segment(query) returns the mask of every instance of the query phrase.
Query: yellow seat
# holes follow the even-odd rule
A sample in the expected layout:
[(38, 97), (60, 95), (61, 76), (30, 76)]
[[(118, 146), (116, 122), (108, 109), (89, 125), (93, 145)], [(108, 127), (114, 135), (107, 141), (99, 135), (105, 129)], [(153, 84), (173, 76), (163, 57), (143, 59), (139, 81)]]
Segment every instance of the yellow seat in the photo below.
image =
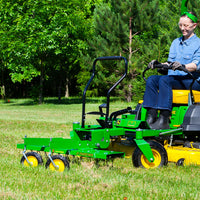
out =
[[(173, 94), (173, 103), (178, 104), (188, 104), (188, 96), (190, 92), (190, 90), (172, 90)], [(193, 90), (194, 100), (196, 102), (200, 102), (200, 91)]]
[[(173, 103), (176, 104), (188, 104), (188, 98), (189, 98), (188, 96), (190, 92), (190, 90), (172, 90), (173, 94)], [(200, 91), (193, 90), (194, 99), (195, 103), (200, 102)], [(143, 102), (143, 100), (139, 100), (139, 103), (142, 104)]]

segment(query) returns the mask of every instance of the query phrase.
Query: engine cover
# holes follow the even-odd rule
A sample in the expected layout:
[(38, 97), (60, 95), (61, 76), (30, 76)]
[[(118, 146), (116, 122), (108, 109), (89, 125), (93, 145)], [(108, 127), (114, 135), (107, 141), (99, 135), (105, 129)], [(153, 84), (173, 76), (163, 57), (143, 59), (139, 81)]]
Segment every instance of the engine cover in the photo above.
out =
[(191, 134), (198, 132), (199, 132), (199, 136), (200, 134), (200, 104), (196, 104), (189, 106), (189, 107), (184, 117), (183, 124), (180, 126), (183, 128), (183, 132), (188, 132), (187, 134), (191, 133)]

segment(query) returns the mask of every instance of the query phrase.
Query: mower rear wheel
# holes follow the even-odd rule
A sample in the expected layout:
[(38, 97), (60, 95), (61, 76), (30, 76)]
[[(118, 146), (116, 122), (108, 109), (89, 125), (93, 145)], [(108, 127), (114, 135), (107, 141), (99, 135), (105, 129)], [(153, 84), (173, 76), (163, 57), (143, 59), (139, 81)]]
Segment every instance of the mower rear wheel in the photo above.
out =
[(33, 152), (29, 152), (25, 154), (27, 158), (30, 163), (29, 164), (23, 155), (20, 162), (22, 163), (20, 164), (23, 164), (24, 166), (28, 166), (37, 167), (39, 164), (40, 166), (43, 162), (41, 155), (37, 154), (39, 153)]
[(154, 162), (149, 162), (142, 152), (139, 148), (140, 147), (136, 147), (136, 148), (132, 155), (132, 161), (134, 166), (137, 167), (148, 168), (146, 169), (153, 168), (161, 167), (168, 164), (168, 158), (167, 153), (164, 147), (159, 143), (155, 141), (150, 141), (148, 142), (151, 148), (154, 158)]
[(48, 159), (46, 164), (46, 168), (48, 168), (53, 171), (57, 171), (62, 172), (66, 169), (64, 168), (68, 168), (69, 170), (69, 163), (67, 159), (61, 155), (55, 155), (51, 157), (53, 158), (52, 159), (55, 164), (57, 167), (54, 166), (50, 159)]

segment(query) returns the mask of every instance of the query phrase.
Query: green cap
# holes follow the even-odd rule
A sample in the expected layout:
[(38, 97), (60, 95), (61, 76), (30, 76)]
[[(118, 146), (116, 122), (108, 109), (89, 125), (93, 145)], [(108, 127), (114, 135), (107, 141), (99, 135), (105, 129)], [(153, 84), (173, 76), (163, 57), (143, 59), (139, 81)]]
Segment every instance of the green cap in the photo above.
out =
[(187, 6), (188, 0), (182, 0), (181, 9), (181, 17), (182, 15), (186, 15), (195, 23), (197, 23), (198, 20), (196, 16), (192, 14), (187, 11)]

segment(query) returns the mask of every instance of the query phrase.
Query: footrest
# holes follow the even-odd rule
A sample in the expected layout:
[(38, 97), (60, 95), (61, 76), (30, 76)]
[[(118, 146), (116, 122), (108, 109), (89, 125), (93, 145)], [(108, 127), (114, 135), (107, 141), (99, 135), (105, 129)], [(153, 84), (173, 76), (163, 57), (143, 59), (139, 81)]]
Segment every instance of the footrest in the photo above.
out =
[(104, 103), (100, 105), (99, 108), (107, 108), (107, 104), (105, 103)]
[(80, 149), (78, 150), (72, 150), (70, 151), (70, 155), (85, 157), (95, 158), (102, 159), (121, 158), (125, 157), (125, 153), (123, 152), (110, 151), (106, 150), (89, 149)]

